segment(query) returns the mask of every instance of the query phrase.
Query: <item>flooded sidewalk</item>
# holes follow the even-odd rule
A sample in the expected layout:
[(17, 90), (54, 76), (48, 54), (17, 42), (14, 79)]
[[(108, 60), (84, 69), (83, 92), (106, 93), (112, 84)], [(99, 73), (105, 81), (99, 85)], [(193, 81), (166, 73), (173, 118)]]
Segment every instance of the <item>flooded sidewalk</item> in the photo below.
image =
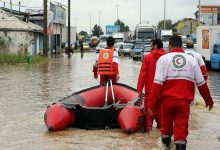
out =
[[(99, 80), (93, 79), (92, 66), (95, 60), (95, 53), (85, 53), (82, 58), (79, 54), (73, 54), (69, 60), (65, 55), (55, 58), (51, 58), (49, 62), (45, 64), (33, 65), (20, 65), (0, 66), (0, 123), (0, 149), (11, 150), (29, 149), (36, 150), (84, 150), (147, 150), (152, 149), (157, 150), (161, 149), (160, 135), (159, 130), (154, 128), (152, 132), (148, 133), (139, 132), (130, 135), (123, 133), (121, 129), (97, 130), (85, 130), (72, 128), (62, 131), (51, 133), (48, 132), (44, 124), (43, 116), (47, 106), (72, 93), (98, 84)], [(187, 150), (220, 150), (220, 106), (217, 104), (211, 112), (206, 109), (203, 101), (197, 92), (196, 97), (198, 104), (191, 108), (189, 132)], [(120, 82), (136, 88), (136, 85), (141, 63), (133, 60), (127, 57), (121, 57), (119, 61), (120, 69)], [(209, 72), (209, 76), (208, 83), (213, 97), (215, 101), (220, 101), (220, 72)]]

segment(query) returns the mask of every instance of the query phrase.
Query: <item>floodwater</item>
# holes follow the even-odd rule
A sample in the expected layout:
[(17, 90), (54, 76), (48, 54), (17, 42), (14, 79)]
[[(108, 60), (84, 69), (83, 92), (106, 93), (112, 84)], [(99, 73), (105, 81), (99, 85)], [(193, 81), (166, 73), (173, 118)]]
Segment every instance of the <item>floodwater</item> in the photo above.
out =
[[(69, 59), (64, 55), (55, 58), (51, 58), (48, 63), (37, 65), (10, 65), (0, 66), (0, 149), (9, 150), (58, 150), (134, 150), (146, 150), (150, 149), (161, 150), (160, 136), (159, 132), (156, 128), (150, 133), (144, 133), (141, 131), (131, 135), (124, 134), (120, 129), (98, 130), (86, 130), (71, 128), (59, 132), (49, 133), (45, 127), (43, 116), (47, 106), (72, 93), (98, 84), (98, 80), (93, 79), (92, 68), (94, 61), (95, 53), (84, 53), (83, 59), (79, 54), (75, 54)], [(199, 104), (191, 108), (190, 124), (187, 149), (192, 150), (220, 150), (220, 109), (218, 105), (209, 113), (197, 92), (196, 98)], [(135, 88), (141, 63), (132, 61), (132, 59), (122, 57), (120, 60), (120, 82)], [(215, 101), (220, 101), (220, 72), (209, 72), (209, 78), (208, 83)]]

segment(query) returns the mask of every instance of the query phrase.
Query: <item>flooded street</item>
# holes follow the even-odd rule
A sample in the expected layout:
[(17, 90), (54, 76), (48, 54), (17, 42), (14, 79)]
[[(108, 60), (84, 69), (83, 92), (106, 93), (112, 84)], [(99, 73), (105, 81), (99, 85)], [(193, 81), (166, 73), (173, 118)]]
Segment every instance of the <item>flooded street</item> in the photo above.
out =
[[(51, 58), (49, 62), (45, 64), (35, 65), (20, 65), (0, 66), (0, 141), (0, 149), (19, 150), (42, 150), (90, 150), (134, 150), (161, 149), (159, 130), (155, 129), (149, 134), (140, 132), (130, 135), (123, 133), (120, 129), (100, 130), (85, 130), (70, 128), (64, 131), (49, 133), (44, 124), (43, 116), (47, 106), (72, 93), (98, 84), (100, 81), (93, 78), (92, 68), (95, 58), (95, 53), (85, 53), (82, 59), (79, 53), (73, 55), (69, 60), (66, 55), (55, 58)], [(220, 107), (216, 106), (210, 113), (204, 106), (204, 104), (197, 92), (196, 98), (199, 104), (191, 108), (190, 125), (187, 150), (220, 150)], [(136, 88), (136, 85), (141, 63), (132, 61), (132, 59), (122, 57), (119, 62), (120, 68), (120, 82)], [(209, 76), (208, 83), (213, 97), (215, 101), (219, 101), (216, 105), (220, 104), (220, 76), (220, 72), (209, 72)]]

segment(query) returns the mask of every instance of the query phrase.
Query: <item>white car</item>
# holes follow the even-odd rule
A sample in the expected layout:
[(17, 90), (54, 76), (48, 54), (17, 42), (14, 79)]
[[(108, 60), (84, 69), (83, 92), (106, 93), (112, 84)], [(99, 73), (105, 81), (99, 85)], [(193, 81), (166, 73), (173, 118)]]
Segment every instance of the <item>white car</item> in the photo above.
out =
[(116, 43), (114, 46), (115, 50), (119, 53), (119, 55), (123, 53), (123, 47), (124, 43), (122, 42), (118, 42), (120, 43)]
[(100, 42), (96, 48), (96, 53), (99, 53), (99, 50), (102, 48), (106, 48), (107, 47), (107, 43), (105, 42), (101, 42), (101, 44)]

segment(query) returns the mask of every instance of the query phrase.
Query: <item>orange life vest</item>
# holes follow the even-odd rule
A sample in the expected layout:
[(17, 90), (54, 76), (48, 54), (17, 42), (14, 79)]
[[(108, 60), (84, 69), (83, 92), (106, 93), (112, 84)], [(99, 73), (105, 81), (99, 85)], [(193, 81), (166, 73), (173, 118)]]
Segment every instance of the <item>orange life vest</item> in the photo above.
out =
[(98, 69), (97, 74), (100, 75), (112, 75), (116, 74), (113, 67), (113, 55), (114, 49), (100, 49), (99, 57), (98, 62)]

